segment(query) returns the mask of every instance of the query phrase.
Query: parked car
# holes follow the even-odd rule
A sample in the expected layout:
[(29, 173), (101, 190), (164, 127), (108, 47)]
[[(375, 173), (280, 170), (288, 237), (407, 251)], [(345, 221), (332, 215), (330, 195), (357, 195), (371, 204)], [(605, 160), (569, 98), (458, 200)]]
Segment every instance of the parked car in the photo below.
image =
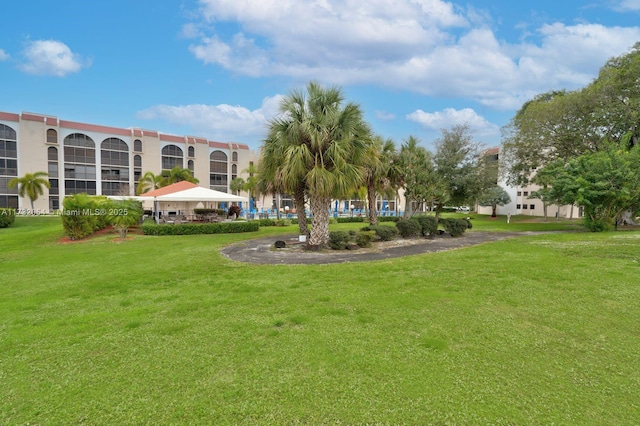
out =
[(470, 208), (467, 206), (461, 206), (459, 207), (458, 207), (457, 211), (460, 212), (466, 212), (464, 213), (470, 212)]

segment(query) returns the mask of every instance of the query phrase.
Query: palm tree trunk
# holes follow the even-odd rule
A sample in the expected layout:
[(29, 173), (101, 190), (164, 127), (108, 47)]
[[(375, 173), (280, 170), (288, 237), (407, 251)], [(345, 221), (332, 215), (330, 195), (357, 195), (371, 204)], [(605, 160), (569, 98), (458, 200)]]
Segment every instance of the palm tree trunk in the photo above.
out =
[(312, 220), (312, 225), (309, 243), (310, 248), (318, 250), (329, 241), (329, 210), (331, 201), (331, 197), (323, 196), (311, 196), (310, 199), (311, 210), (313, 215)]
[(376, 193), (375, 188), (373, 184), (369, 184), (367, 188), (368, 203), (369, 211), (369, 221), (370, 225), (374, 226), (378, 225), (377, 211), (376, 207)]
[(300, 185), (294, 190), (294, 201), (298, 219), (299, 235), (304, 235), (309, 236), (309, 232), (307, 224), (307, 220), (305, 210), (305, 195), (304, 186)]

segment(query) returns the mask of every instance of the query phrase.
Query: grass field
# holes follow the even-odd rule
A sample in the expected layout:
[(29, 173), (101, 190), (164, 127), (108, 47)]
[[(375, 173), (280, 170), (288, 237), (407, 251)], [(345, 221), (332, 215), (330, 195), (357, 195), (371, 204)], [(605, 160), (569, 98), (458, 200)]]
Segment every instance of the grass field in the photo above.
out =
[[(218, 253), (222, 246), (243, 239), (296, 231), (296, 227), (265, 229), (253, 234), (152, 237), (136, 235), (121, 243), (112, 234), (70, 244), (58, 244), (62, 231), (59, 218), (21, 218), (0, 235), (0, 424), (520, 424), (613, 425), (640, 424), (640, 232), (547, 234), (511, 239), (459, 250), (367, 263), (302, 266), (259, 266), (231, 262)], [(574, 222), (529, 223), (530, 218), (512, 218), (512, 223), (474, 216), (474, 231), (575, 229)]]

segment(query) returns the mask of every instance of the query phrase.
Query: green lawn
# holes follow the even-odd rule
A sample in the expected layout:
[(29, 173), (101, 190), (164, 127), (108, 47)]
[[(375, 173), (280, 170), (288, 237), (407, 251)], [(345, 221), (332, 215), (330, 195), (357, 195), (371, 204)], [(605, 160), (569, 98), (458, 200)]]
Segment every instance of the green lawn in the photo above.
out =
[[(59, 218), (21, 218), (0, 235), (0, 424), (523, 424), (610, 425), (640, 424), (640, 232), (550, 234), (522, 237), (460, 250), (368, 263), (308, 266), (254, 266), (230, 261), (218, 254), (220, 247), (238, 240), (284, 232), (294, 233), (297, 227), (268, 228), (253, 234), (154, 237), (136, 236), (125, 242), (113, 241), (115, 234), (71, 244), (56, 243), (62, 232)], [(475, 216), (473, 231), (503, 229), (500, 221)], [(540, 230), (540, 224), (515, 219), (513, 230)], [(545, 229), (572, 229), (576, 224), (555, 225), (552, 219)]]

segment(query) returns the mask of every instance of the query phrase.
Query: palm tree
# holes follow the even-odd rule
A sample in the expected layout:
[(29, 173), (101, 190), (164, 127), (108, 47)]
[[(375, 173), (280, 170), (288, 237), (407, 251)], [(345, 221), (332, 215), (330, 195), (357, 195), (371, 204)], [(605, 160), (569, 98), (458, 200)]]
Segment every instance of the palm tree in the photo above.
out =
[(137, 189), (137, 194), (140, 195), (153, 190), (157, 189), (162, 186), (161, 184), (163, 179), (162, 175), (156, 175), (152, 172), (148, 171), (139, 179)]
[(393, 179), (395, 175), (394, 166), (395, 147), (394, 142), (390, 139), (385, 140), (380, 136), (375, 136), (372, 141), (367, 157), (365, 168), (365, 180), (367, 195), (369, 213), (369, 221), (371, 225), (378, 225), (376, 200), (379, 193), (389, 193), (394, 184)]
[[(276, 161), (280, 167), (276, 167), (285, 188), (289, 190), (304, 186), (304, 192), (308, 195), (313, 216), (309, 244), (310, 248), (319, 248), (328, 242), (329, 236), (328, 226), (330, 205), (332, 198), (341, 198), (353, 192), (363, 181), (364, 171), (363, 166), (370, 139), (370, 131), (363, 119), (360, 107), (353, 103), (344, 103), (344, 97), (340, 88), (324, 88), (317, 83), (312, 82), (307, 85), (307, 94), (297, 90), (284, 98), (280, 106), (280, 115), (270, 123), (270, 133), (263, 148), (263, 153), (268, 152), (261, 162)], [(277, 160), (270, 151), (270, 144), (276, 145), (272, 150), (285, 154)]]
[(182, 181), (186, 181), (194, 183), (199, 183), (199, 180), (194, 177), (192, 171), (187, 168), (182, 168), (177, 166), (169, 170), (163, 170), (162, 175), (161, 173), (162, 178), (160, 186), (161, 187), (165, 186)]
[(12, 188), (19, 184), (19, 196), (23, 198), (28, 197), (31, 203), (31, 210), (34, 210), (34, 201), (38, 199), (39, 196), (44, 194), (44, 187), (50, 188), (50, 182), (44, 177), (48, 177), (48, 173), (39, 171), (41, 172), (30, 173), (26, 173), (23, 177), (11, 179), (8, 183), (9, 188)]

